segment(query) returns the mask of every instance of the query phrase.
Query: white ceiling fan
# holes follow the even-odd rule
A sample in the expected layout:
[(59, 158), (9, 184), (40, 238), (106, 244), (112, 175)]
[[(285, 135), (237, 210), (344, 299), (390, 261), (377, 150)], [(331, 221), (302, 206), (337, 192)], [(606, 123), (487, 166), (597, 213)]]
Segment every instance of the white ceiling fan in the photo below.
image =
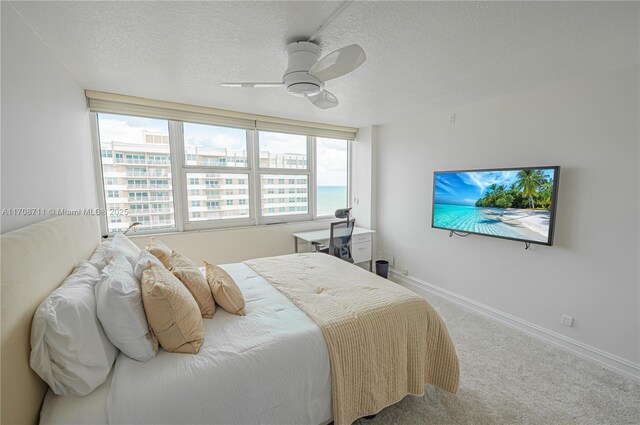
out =
[(357, 44), (348, 45), (329, 54), (320, 59), (321, 49), (316, 43), (311, 41), (352, 2), (345, 2), (337, 9), (308, 41), (298, 41), (287, 45), (286, 50), (288, 65), (281, 82), (227, 82), (220, 84), (224, 87), (247, 87), (251, 88), (264, 87), (285, 87), (287, 92), (295, 96), (305, 97), (318, 108), (327, 109), (337, 106), (338, 102), (337, 97), (325, 89), (326, 82), (352, 72), (365, 62), (366, 58), (364, 50)]

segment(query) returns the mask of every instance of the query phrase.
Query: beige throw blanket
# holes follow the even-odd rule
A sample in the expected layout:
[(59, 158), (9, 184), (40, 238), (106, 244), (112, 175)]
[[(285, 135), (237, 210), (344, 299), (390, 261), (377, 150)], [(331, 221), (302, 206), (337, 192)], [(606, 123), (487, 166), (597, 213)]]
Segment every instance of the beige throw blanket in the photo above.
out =
[(302, 310), (322, 329), (327, 345), (331, 363), (333, 416), (336, 425), (350, 424), (359, 417), (376, 413), (383, 408), (399, 401), (407, 394), (423, 395), (425, 384), (431, 383), (455, 394), (459, 383), (459, 367), (455, 349), (443, 321), (424, 298), (398, 285), (329, 255), (318, 253), (307, 253), (251, 260), (244, 262), (268, 281)]

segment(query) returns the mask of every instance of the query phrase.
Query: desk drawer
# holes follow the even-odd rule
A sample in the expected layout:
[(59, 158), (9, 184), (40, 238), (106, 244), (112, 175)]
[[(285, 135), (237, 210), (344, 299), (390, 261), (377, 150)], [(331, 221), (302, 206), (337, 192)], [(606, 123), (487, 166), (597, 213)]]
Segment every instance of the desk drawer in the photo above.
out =
[(364, 242), (362, 243), (352, 243), (352, 256), (354, 263), (358, 263), (368, 261), (370, 261), (372, 253), (371, 250), (371, 242)]
[(364, 234), (352, 235), (352, 243), (355, 244), (365, 242), (370, 242), (371, 240), (371, 233), (366, 233), (368, 234)]

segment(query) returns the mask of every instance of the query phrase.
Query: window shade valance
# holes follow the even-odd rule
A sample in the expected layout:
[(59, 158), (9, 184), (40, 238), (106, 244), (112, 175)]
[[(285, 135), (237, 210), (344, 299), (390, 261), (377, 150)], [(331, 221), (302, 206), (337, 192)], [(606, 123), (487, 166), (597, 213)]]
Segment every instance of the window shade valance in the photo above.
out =
[(256, 130), (297, 134), (302, 134), (311, 136), (350, 140), (354, 140), (357, 132), (356, 128), (347, 127), (258, 115), (212, 108), (128, 96), (109, 93), (85, 90), (91, 112), (123, 114), (180, 121), (191, 122)]

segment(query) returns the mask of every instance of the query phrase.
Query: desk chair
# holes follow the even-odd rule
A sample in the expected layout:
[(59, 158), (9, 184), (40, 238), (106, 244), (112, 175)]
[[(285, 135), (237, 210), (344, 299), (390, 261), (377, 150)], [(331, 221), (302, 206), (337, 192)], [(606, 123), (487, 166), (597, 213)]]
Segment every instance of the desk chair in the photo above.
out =
[(353, 232), (355, 225), (355, 219), (331, 223), (329, 245), (328, 249), (322, 244), (318, 242), (311, 242), (317, 252), (321, 252), (330, 254), (349, 262), (353, 263), (354, 261), (351, 254), (351, 241)]

